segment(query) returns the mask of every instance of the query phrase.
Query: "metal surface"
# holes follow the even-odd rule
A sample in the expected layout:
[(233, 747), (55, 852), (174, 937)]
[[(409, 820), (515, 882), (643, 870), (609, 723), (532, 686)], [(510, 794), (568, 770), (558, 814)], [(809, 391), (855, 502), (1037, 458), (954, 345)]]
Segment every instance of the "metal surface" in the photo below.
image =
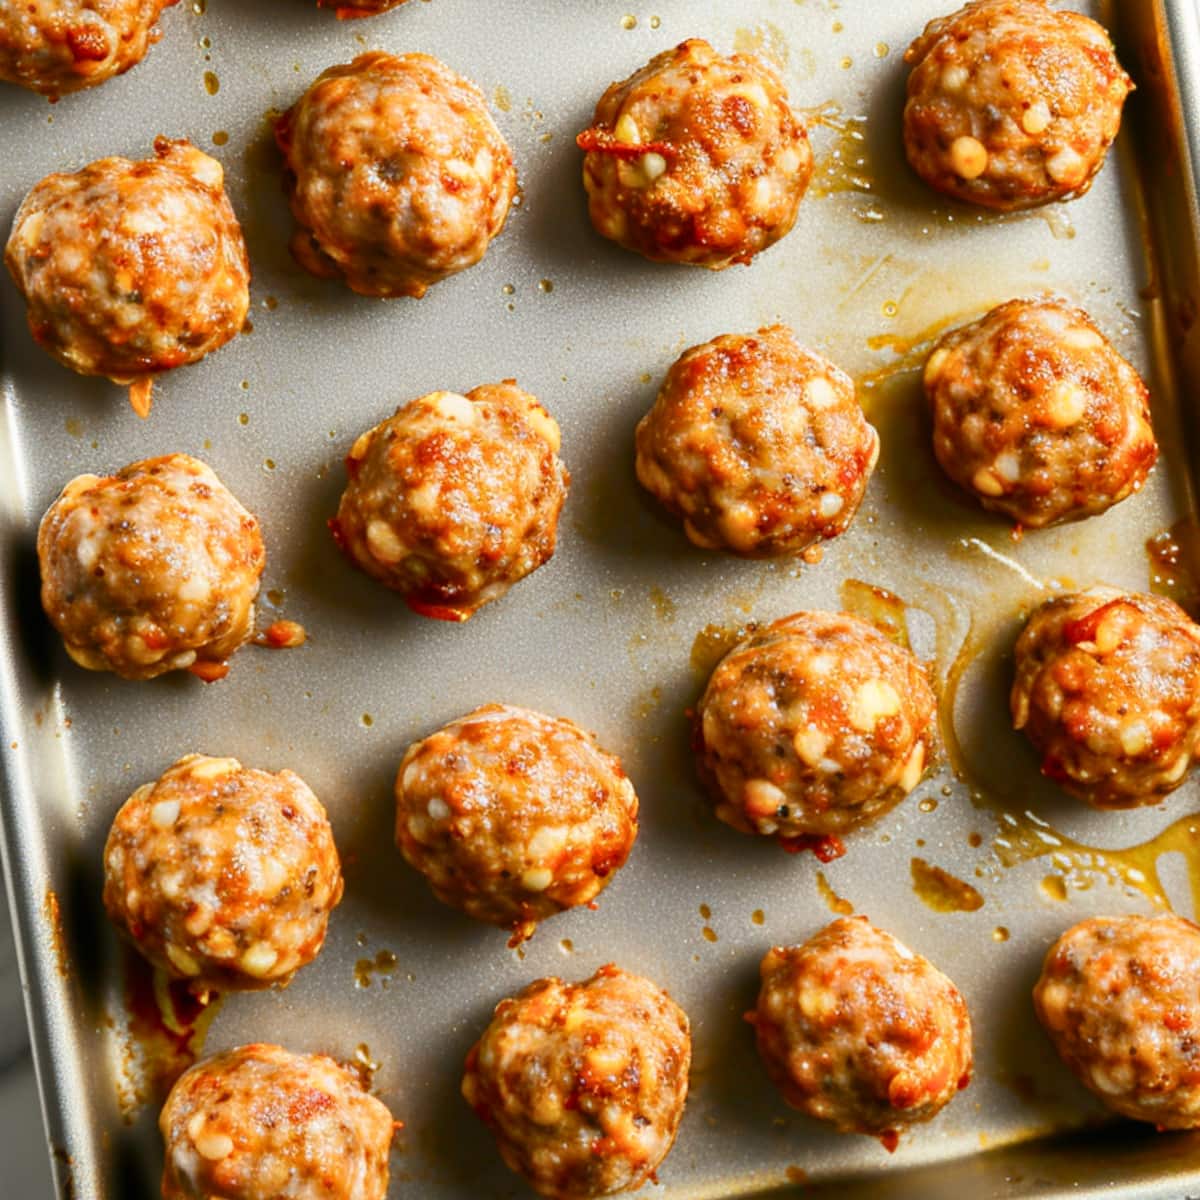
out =
[[(114, 810), (134, 788), (192, 749), (301, 772), (328, 806), (346, 863), (347, 891), (322, 956), (284, 992), (229, 999), (208, 1032), (209, 1049), (263, 1038), (350, 1057), (361, 1042), (381, 1064), (374, 1083), (405, 1127), (393, 1160), (393, 1196), (527, 1195), (457, 1094), (463, 1055), (497, 1000), (543, 973), (582, 977), (612, 958), (665, 984), (693, 1018), (696, 1065), (692, 1098), (660, 1191), (676, 1198), (766, 1194), (805, 1175), (815, 1194), (882, 1197), (1115, 1195), (1158, 1200), (1200, 1191), (1200, 1145), (1136, 1130), (1057, 1137), (1096, 1122), (1100, 1111), (1055, 1062), (1027, 999), (1046, 944), (1086, 913), (1148, 908), (1145, 895), (1083, 871), (1060, 903), (1038, 888), (1050, 860), (1000, 867), (1001, 810), (1030, 808), (1081, 843), (1139, 843), (1197, 806), (1193, 781), (1157, 811), (1086, 813), (1039, 779), (1032, 756), (1004, 721), (1005, 660), (1021, 614), (1053, 581), (1147, 586), (1144, 540), (1189, 512), (1197, 384), (1194, 139), (1200, 136), (1200, 39), (1191, 0), (1128, 1), (1105, 13), (1138, 86), (1118, 149), (1087, 198), (1040, 213), (1001, 219), (942, 203), (905, 172), (898, 139), (906, 44), (947, 0), (659, 0), (644, 10), (608, 0), (431, 0), (378, 19), (340, 24), (302, 0), (252, 5), (182, 5), (164, 15), (164, 40), (131, 75), (54, 105), (8, 88), (0, 98), (0, 225), (41, 175), (110, 153), (147, 154), (155, 133), (189, 137), (223, 161), (254, 263), (252, 334), (160, 383), (151, 419), (137, 422), (117, 387), (71, 376), (31, 344), (12, 284), (0, 284), (3, 414), (0, 424), (0, 712), (4, 751), (4, 848), (52, 1149), (64, 1197), (153, 1197), (161, 1161), (150, 1107), (125, 1120), (118, 1092), (129, 1088), (119, 960), (100, 908), (100, 848)], [(759, 1067), (742, 1013), (754, 1001), (758, 958), (771, 943), (804, 938), (830, 918), (813, 862), (737, 835), (714, 821), (693, 783), (683, 714), (703, 680), (688, 658), (699, 630), (839, 604), (845, 578), (883, 585), (907, 600), (917, 648), (946, 673), (965, 642), (978, 648), (954, 712), (975, 787), (945, 769), (823, 871), (832, 888), (943, 967), (963, 988), (975, 1017), (978, 1069), (972, 1088), (889, 1157), (873, 1140), (833, 1135), (786, 1110)], [(1088, 523), (1011, 540), (1007, 526), (968, 507), (938, 475), (912, 370), (863, 395), (884, 439), (881, 463), (858, 521), (815, 568), (740, 562), (701, 555), (639, 495), (632, 473), (632, 430), (668, 364), (685, 345), (780, 318), (859, 376), (897, 362), (878, 334), (918, 341), (934, 323), (1049, 287), (1084, 305), (1151, 381), (1164, 460), (1141, 495)], [(481, 83), (518, 158), (524, 201), (482, 265), (414, 302), (372, 302), (303, 275), (285, 251), (289, 225), (265, 114), (289, 104), (318, 71), (367, 47), (429, 51)], [(754, 265), (717, 274), (652, 266), (597, 239), (588, 226), (573, 140), (605, 85), (689, 34), (780, 55), (795, 105), (864, 116), (870, 188), (811, 195), (793, 234)], [(241, 651), (226, 681), (207, 687), (187, 676), (137, 684), (76, 670), (54, 644), (38, 608), (32, 539), (37, 519), (66, 478), (175, 449), (201, 455), (263, 520), (269, 554), (264, 588), (312, 637), (299, 652)], [(548, 922), (519, 956), (502, 934), (442, 908), (391, 846), (391, 778), (407, 742), (479, 703), (504, 700), (573, 717), (622, 755), (643, 799), (640, 843), (599, 906)], [(462, 628), (420, 620), (340, 560), (324, 527), (343, 482), (340, 460), (356, 434), (410, 396), (515, 376), (559, 417), (574, 484), (554, 562)], [(970, 880), (985, 900), (975, 912), (933, 913), (913, 891), (914, 854)], [(360, 988), (355, 963), (384, 949), (397, 958)], [(1163, 859), (1164, 888), (1188, 912), (1183, 871)], [(854, 140), (815, 127), (818, 160)]]

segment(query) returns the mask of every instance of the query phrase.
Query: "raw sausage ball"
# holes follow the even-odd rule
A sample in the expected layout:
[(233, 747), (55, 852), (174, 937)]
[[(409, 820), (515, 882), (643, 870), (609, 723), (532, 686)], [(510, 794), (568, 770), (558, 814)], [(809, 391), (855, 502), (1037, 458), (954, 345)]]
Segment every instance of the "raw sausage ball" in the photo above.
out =
[(975, 322), (943, 335), (926, 363), (923, 382), (933, 411), (933, 445), (938, 462), (953, 481), (977, 497), (983, 506), (1032, 528), (1101, 512), (1140, 489), (1158, 457), (1146, 387), (1136, 371), (1101, 334), (1085, 312), (1054, 299), (1018, 300), (1000, 305)]
[(401, 593), (412, 610), (434, 618), (463, 621), (550, 559), (555, 551), (558, 519), (571, 479), (559, 457), (559, 426), (535, 398), (510, 381), (477, 387), (465, 395), (438, 391), (412, 401), (356, 440), (346, 461), (349, 480), (332, 525), (334, 536), (352, 562), (372, 577)]
[(1119, 129), (1123, 104), (1133, 85), (1116, 58), (1106, 29), (1077, 11), (1050, 9), (1043, 0), (974, 0), (951, 15), (931, 22), (906, 52), (905, 61), (911, 66), (903, 121), (906, 155), (915, 172), (934, 189), (965, 201), (995, 209), (1015, 210), (1079, 196), (1087, 191)]
[(886, 813), (918, 784), (929, 758), (935, 700), (922, 666), (908, 650), (891, 641), (871, 625), (846, 613), (801, 612), (775, 622), (734, 647), (714, 669), (695, 712), (695, 743), (698, 766), (716, 801), (716, 816), (740, 831), (815, 842), (819, 852), (834, 857), (842, 851), (836, 837)]
[(965, 1001), (953, 983), (927, 960), (860, 916), (837, 919), (802, 945), (772, 948), (761, 962), (762, 986), (753, 1019), (759, 1053), (772, 1079), (788, 1103), (808, 1115), (831, 1123), (840, 1131), (879, 1136), (893, 1150), (899, 1131), (937, 1115), (970, 1081), (973, 1067), (971, 1023)]
[(0, 7), (0, 78), (52, 97), (95, 86), (137, 65), (161, 34), (155, 26), (162, 11), (179, 0), (6, 0)]
[(691, 1048), (689, 1022), (682, 1009), (656, 984), (609, 964), (584, 983), (570, 985), (557, 978), (542, 978), (498, 1005), (491, 1022), (467, 1057), (463, 1096), (493, 1131), (504, 1161), (542, 1195), (555, 1200), (582, 1200), (638, 1188), (652, 1176), (672, 1147), (687, 1098)]
[(594, 899), (626, 861), (638, 832), (638, 798), (618, 759), (602, 750), (592, 736), (567, 720), (507, 705), (492, 704), (479, 708), (408, 748), (396, 777), (396, 841), (409, 863), (427, 877), (438, 899), (478, 919), (514, 929), (514, 943), (531, 935), (538, 921)]
[(1014, 728), (1024, 731), (1042, 758), (1042, 772), (1072, 794), (1101, 809), (1121, 809), (1156, 804), (1183, 782), (1200, 745), (1200, 629), (1177, 604), (1167, 598), (1097, 586), (1084, 592), (1057, 596), (1043, 603), (1030, 618), (1016, 645), (1016, 671), (1010, 699)]
[(815, 543), (844, 533), (858, 508), (879, 453), (879, 437), (862, 415), (851, 379), (823, 357), (800, 347), (790, 329), (776, 325), (752, 335), (725, 335), (687, 351), (670, 369), (652, 409), (638, 425), (636, 469), (640, 482), (671, 512), (683, 518), (685, 534), (697, 545), (753, 557), (799, 555)]
[(592, 222), (600, 234), (654, 261), (689, 263), (715, 269), (746, 263), (791, 231), (814, 165), (805, 125), (790, 108), (786, 88), (773, 68), (755, 57), (721, 56), (704, 40), (691, 39), (659, 55), (624, 82), (612, 84), (598, 103), (592, 126), (576, 139), (585, 153), (583, 174)]
[(275, 774), (242, 766), (236, 759), (190, 754), (179, 760), (156, 781), (139, 787), (116, 814), (104, 851), (104, 904), (109, 915), (150, 961), (199, 990), (248, 990), (289, 983), (295, 972), (316, 957), (323, 943), (329, 915), (341, 899), (343, 888), (339, 859), (325, 810), (304, 781), (288, 769)]
[(158, 1120), (165, 1147), (162, 1200), (352, 1200), (384, 1200), (387, 1192), (389, 1149), (394, 1125), (391, 1114), (379, 1100), (363, 1091), (353, 1073), (325, 1055), (294, 1054), (274, 1044), (252, 1044), (221, 1053), (192, 1066), (174, 1085)]
[(224, 676), (226, 660), (250, 638), (265, 553), (259, 526), (207, 465), (183, 453), (133, 463), (112, 476), (81, 475), (69, 482), (41, 520), (37, 542), (43, 606), (73, 661), (90, 670), (108, 670), (129, 679), (147, 679), (175, 669), (189, 669), (206, 681)]
[(292, 211), (300, 228), (292, 239), (292, 252), (303, 267), (319, 277), (341, 278), (352, 290), (368, 296), (423, 296), (428, 286), (478, 263), (502, 228), (517, 187), (511, 151), (491, 119), (481, 89), (429, 55), (371, 52), (326, 71), (276, 124), (276, 137), (285, 158)]
[(241, 230), (224, 190), (222, 166), (186, 141), (159, 138), (155, 142), (155, 158), (137, 162), (117, 157), (101, 159), (72, 174), (50, 174), (31, 190), (17, 213), (5, 255), (9, 269), (28, 306), (28, 323), (35, 340), (62, 364), (83, 375), (99, 375), (132, 387), (130, 399), (140, 416), (148, 412), (154, 374), (197, 361), (241, 332), (249, 305), (249, 261)]
[(338, 19), (345, 19), (365, 17), (385, 12), (402, 5), (406, 0), (318, 0), (318, 7), (335, 8)]
[(1161, 1129), (1200, 1128), (1200, 1048), (1196, 1036), (1200, 1026), (1200, 927), (1174, 915), (1128, 915), (1087, 919), (1067, 930), (1049, 950), (1033, 996), (1037, 1016), (1064, 1062), (1103, 1105), (1127, 1117), (1153, 1123)]

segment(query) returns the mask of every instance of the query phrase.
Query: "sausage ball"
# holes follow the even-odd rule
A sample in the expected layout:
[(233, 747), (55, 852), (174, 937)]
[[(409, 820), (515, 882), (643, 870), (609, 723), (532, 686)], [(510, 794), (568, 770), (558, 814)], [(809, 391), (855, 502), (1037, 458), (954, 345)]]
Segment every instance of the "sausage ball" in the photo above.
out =
[(27, 320), (35, 341), (61, 363), (82, 375), (102, 376), (131, 387), (130, 399), (140, 416), (148, 413), (153, 376), (157, 373), (196, 362), (241, 332), (249, 305), (249, 262), (242, 232), (224, 190), (222, 166), (186, 141), (159, 138), (154, 142), (155, 158), (137, 162), (117, 157), (101, 159), (72, 174), (51, 174), (35, 186), (18, 209), (4, 260), (28, 306)]
[(625, 81), (609, 87), (596, 108), (593, 125), (576, 139), (585, 154), (583, 172), (592, 223), (600, 234), (654, 261), (686, 263), (717, 269), (749, 261), (790, 232), (814, 167), (805, 125), (790, 107), (786, 88), (772, 66), (754, 57), (718, 55), (704, 40), (691, 39), (659, 55)]
[(371, 52), (326, 71), (276, 124), (276, 138), (284, 156), (292, 211), (300, 228), (291, 240), (293, 254), (303, 267), (318, 277), (341, 278), (353, 291), (370, 296), (423, 296), (428, 286), (478, 263), (502, 228), (517, 187), (511, 151), (491, 119), (481, 89), (429, 55)]
[(1018, 300), (999, 305), (977, 321), (942, 336), (926, 363), (923, 379), (933, 415), (933, 444), (936, 457), (947, 475), (990, 510), (1003, 513), (1024, 526), (1037, 527), (1099, 513), (1140, 489), (1157, 458), (1158, 450), (1150, 419), (1148, 392), (1139, 375), (1096, 328), (1087, 314), (1056, 299)]
[(406, 0), (317, 0), (319, 7), (334, 8), (339, 20), (371, 16), (388, 11), (403, 4)]
[(743, 832), (824, 841), (830, 858), (841, 852), (837, 837), (886, 813), (917, 785), (929, 760), (935, 699), (923, 668), (911, 652), (888, 639), (873, 626), (848, 614), (810, 611), (783, 618), (741, 642), (722, 659), (713, 672), (696, 709), (694, 730), (698, 769), (714, 796), (717, 817)]
[(506, 705), (492, 704), (477, 709), (407, 749), (396, 778), (396, 842), (409, 863), (426, 876), (439, 899), (477, 919), (514, 929), (514, 944), (531, 935), (538, 921), (594, 899), (628, 858), (638, 831), (638, 798), (618, 759), (600, 748), (593, 737), (568, 720)]
[(905, 150), (911, 167), (931, 188), (961, 200), (999, 210), (1016, 210), (1079, 196), (1087, 191), (1119, 129), (1123, 104), (1133, 85), (1117, 60), (1105, 28), (1076, 11), (1051, 9), (1043, 0), (973, 0), (953, 14), (930, 23), (904, 55), (911, 68), (903, 120)]
[(772, 948), (761, 961), (761, 992), (752, 1019), (759, 1054), (787, 1103), (810, 1116), (832, 1123), (839, 1132), (857, 1132), (879, 1137), (893, 1150), (900, 1130), (935, 1117), (970, 1081), (973, 1067), (971, 1022), (964, 999), (952, 982), (927, 960), (860, 916), (837, 919), (802, 945)]
[(790, 329), (775, 325), (752, 335), (725, 335), (686, 351), (670, 370), (651, 410), (638, 425), (636, 466), (639, 482), (671, 512), (681, 517), (689, 540), (704, 548), (728, 550), (747, 557), (797, 556), (819, 541), (844, 533), (858, 509), (879, 452), (879, 437), (863, 417), (851, 379), (829, 361), (799, 346)]
[(1037, 1016), (1066, 1065), (1105, 1106), (1128, 1118), (1153, 1123), (1163, 1130), (1200, 1128), (1200, 958), (1200, 927), (1174, 915), (1089, 918), (1067, 930), (1049, 950), (1033, 996)]
[(388, 1156), (394, 1125), (391, 1114), (381, 1101), (363, 1091), (355, 1075), (327, 1056), (290, 1053), (278, 1045), (252, 1044), (221, 1053), (192, 1066), (175, 1083), (158, 1120), (165, 1147), (162, 1200), (362, 1200), (385, 1200), (388, 1181)]
[(1176, 603), (1163, 597), (1098, 587), (1051, 598), (1034, 611), (1016, 645), (1016, 670), (1010, 700), (1014, 728), (1023, 730), (1042, 758), (1042, 772), (1073, 795), (1102, 810), (1154, 805), (1182, 783), (1200, 746), (1200, 629)]
[(402, 595), (412, 610), (425, 616), (462, 622), (553, 557), (559, 517), (571, 479), (559, 457), (560, 427), (535, 398), (510, 381), (475, 388), (465, 396), (440, 390), (412, 401), (356, 440), (346, 460), (349, 480), (331, 527), (336, 540), (354, 565)]
[(329, 916), (342, 897), (343, 885), (339, 860), (326, 812), (304, 781), (288, 769), (275, 774), (245, 767), (235, 759), (191, 754), (178, 761), (156, 781), (139, 787), (116, 814), (104, 851), (104, 904), (111, 919), (150, 961), (198, 990), (248, 990), (288, 984), (296, 971), (315, 958), (323, 943)]
[(205, 463), (181, 453), (133, 463), (112, 476), (81, 475), (69, 482), (42, 518), (37, 539), (42, 605), (74, 662), (88, 669), (112, 671), (128, 679), (148, 679), (171, 670), (188, 669), (208, 681), (226, 674), (226, 660), (250, 638), (265, 553), (258, 524)]
[(100, 84), (138, 64), (161, 35), (155, 25), (162, 11), (179, 0), (6, 0), (0, 6), (0, 79), (54, 97)]
[(609, 964), (584, 983), (570, 984), (556, 978), (540, 979), (497, 1006), (492, 1021), (468, 1055), (462, 1089), (464, 1097), (492, 1130), (505, 1163), (550, 1200), (583, 1200), (638, 1188), (652, 1176), (672, 1147), (687, 1098), (691, 1048), (689, 1020), (666, 992), (650, 981)]

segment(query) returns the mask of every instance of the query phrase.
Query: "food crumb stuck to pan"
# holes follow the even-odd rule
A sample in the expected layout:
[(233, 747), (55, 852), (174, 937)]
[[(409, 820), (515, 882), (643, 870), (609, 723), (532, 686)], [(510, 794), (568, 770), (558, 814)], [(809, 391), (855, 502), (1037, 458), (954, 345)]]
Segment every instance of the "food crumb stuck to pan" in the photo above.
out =
[(274, 621), (264, 630), (257, 633), (253, 639), (256, 645), (274, 649), (288, 649), (297, 648), (305, 644), (308, 639), (307, 631), (304, 626), (292, 620), (279, 619)]
[(64, 934), (62, 914), (58, 894), (52, 889), (47, 889), (44, 896), (43, 913), (46, 923), (49, 928), (49, 935), (53, 946), (56, 968), (60, 977), (64, 979), (70, 979), (70, 964)]

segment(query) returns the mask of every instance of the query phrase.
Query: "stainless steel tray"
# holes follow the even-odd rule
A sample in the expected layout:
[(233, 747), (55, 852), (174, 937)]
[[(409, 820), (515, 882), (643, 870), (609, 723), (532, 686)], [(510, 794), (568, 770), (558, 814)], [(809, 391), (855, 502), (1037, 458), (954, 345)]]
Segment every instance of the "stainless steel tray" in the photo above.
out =
[[(206, 6), (198, 0), (167, 12), (162, 42), (133, 74), (55, 105), (8, 88), (0, 98), (0, 225), (41, 175), (109, 153), (146, 154), (155, 134), (187, 135), (222, 159), (252, 248), (254, 332), (159, 384), (152, 419), (138, 423), (116, 387), (71, 376), (31, 345), (14, 288), (0, 284), (0, 723), (4, 746), (3, 843), (52, 1154), (63, 1197), (154, 1197), (160, 1164), (152, 1106), (135, 1107), (120, 954), (100, 910), (100, 848), (114, 810), (134, 787), (192, 749), (300, 771), (328, 806), (347, 865), (347, 893), (322, 956), (284, 992), (229, 999), (207, 1033), (210, 1049), (261, 1038), (352, 1057), (361, 1043), (380, 1064), (374, 1084), (405, 1126), (395, 1152), (393, 1196), (475, 1197), (525, 1194), (457, 1094), (463, 1055), (497, 999), (544, 973), (581, 977), (613, 958), (666, 984), (693, 1017), (696, 1057), (693, 1095), (660, 1194), (681, 1197), (765, 1195), (806, 1180), (809, 1196), (1177, 1196), (1200, 1191), (1200, 1142), (1099, 1124), (1100, 1112), (1057, 1063), (1033, 1021), (1028, 994), (1048, 940), (1080, 916), (1174, 901), (1188, 913), (1187, 861), (1196, 862), (1194, 782), (1156, 811), (1087, 813), (1045, 784), (1003, 715), (1007, 659), (1022, 610), (1055, 581), (1147, 586), (1146, 539), (1190, 514), (1199, 358), (1194, 140), (1200, 135), (1200, 24), (1191, 0), (1135, 0), (1097, 5), (1138, 85), (1117, 150), (1087, 198), (1020, 218), (985, 217), (938, 200), (906, 174), (898, 142), (906, 44), (954, 0), (591, 0), (435, 0), (345, 25), (303, 0)], [(683, 713), (703, 679), (692, 653), (698, 634), (811, 606), (837, 607), (850, 577), (904, 597), (917, 649), (937, 659), (952, 763), (829, 867), (737, 835), (712, 819), (693, 782)], [(265, 114), (288, 105), (314, 75), (367, 46), (432, 52), (482, 84), (517, 155), (524, 201), (483, 264), (413, 302), (372, 302), (303, 275), (286, 254), (289, 223)], [(699, 554), (637, 492), (631, 433), (669, 362), (686, 344), (779, 319), (871, 384), (863, 399), (884, 437), (882, 462), (858, 521), (815, 568), (739, 562)], [(74, 669), (51, 639), (39, 609), (32, 539), (37, 519), (66, 478), (176, 449), (202, 455), (265, 524), (268, 604), (309, 627), (311, 644), (296, 652), (243, 651), (226, 681), (207, 688), (189, 677), (136, 685)], [(1099, 519), (1013, 541), (1007, 528), (963, 503), (942, 480), (930, 454), (913, 352), (937, 323), (1043, 288), (1081, 302), (1151, 379), (1164, 460), (1143, 493)], [(406, 743), (478, 703), (501, 699), (572, 716), (622, 755), (642, 797), (643, 829), (634, 855), (599, 906), (548, 922), (520, 955), (502, 934), (442, 908), (391, 847), (391, 779)], [(554, 563), (463, 628), (420, 620), (341, 562), (324, 527), (343, 482), (340, 460), (354, 436), (406, 397), (515, 375), (559, 417), (574, 485)], [(824, 169), (793, 234), (754, 266), (717, 275), (648, 265), (594, 237), (587, 223), (573, 139), (605, 85), (690, 34), (780, 57), (796, 105), (825, 111), (814, 138)], [(740, 1015), (754, 1000), (758, 957), (773, 942), (803, 938), (831, 917), (820, 881), (943, 965), (968, 995), (977, 1030), (978, 1078), (967, 1093), (890, 1157), (869, 1139), (835, 1136), (787, 1111), (765, 1078)], [(984, 902), (973, 911), (934, 913), (913, 889), (915, 856), (970, 882)], [(1121, 857), (1086, 849), (1141, 844), (1171, 826), (1149, 849)]]

